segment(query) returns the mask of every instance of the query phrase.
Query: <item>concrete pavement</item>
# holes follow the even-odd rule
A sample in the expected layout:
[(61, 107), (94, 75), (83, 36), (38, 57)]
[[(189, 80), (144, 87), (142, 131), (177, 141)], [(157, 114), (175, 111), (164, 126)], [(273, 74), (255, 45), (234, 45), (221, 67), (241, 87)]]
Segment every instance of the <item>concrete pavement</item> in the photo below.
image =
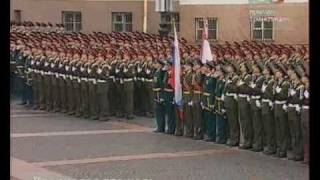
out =
[(194, 180), (202, 179), (210, 180), (308, 180), (308, 166), (300, 163), (271, 157), (261, 154), (216, 144), (163, 134), (152, 133), (154, 126), (154, 120), (147, 118), (138, 117), (133, 120), (126, 120), (114, 118), (107, 122), (96, 121), (72, 117), (64, 114), (30, 110), (18, 105), (14, 100), (11, 104), (11, 175), (13, 180), (60, 179), (88, 179), (92, 180), (115, 179), (149, 179), (156, 180), (160, 179), (173, 180), (187, 179)]

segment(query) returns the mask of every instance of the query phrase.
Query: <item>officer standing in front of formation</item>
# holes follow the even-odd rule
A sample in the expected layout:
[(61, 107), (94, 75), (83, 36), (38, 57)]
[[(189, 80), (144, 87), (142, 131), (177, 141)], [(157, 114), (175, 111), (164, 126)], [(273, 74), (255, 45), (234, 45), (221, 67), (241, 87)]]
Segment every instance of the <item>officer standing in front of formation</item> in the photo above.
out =
[(164, 76), (165, 72), (163, 69), (165, 65), (163, 61), (159, 60), (158, 60), (156, 64), (154, 65), (156, 70), (154, 74), (153, 83), (153, 96), (155, 103), (155, 116), (157, 125), (157, 129), (153, 132), (157, 132), (161, 133), (165, 132), (165, 106), (164, 101), (165, 103), (164, 96), (164, 91), (163, 89), (165, 85), (164, 82)]
[(300, 95), (300, 98), (302, 102), (301, 119), (302, 128), (303, 134), (302, 132), (303, 138), (303, 142), (304, 158), (303, 163), (308, 164), (309, 164), (309, 145), (310, 139), (309, 134), (310, 136), (309, 125), (309, 83), (308, 72), (306, 71), (301, 80), (303, 84), (303, 89)]
[(289, 84), (287, 80), (285, 80), (284, 75), (286, 74), (286, 70), (281, 63), (278, 63), (276, 68), (276, 72), (275, 76), (276, 80), (274, 88), (275, 104), (275, 111), (274, 109), (275, 117), (276, 141), (277, 147), (277, 152), (275, 155), (276, 157), (283, 158), (287, 156), (286, 151), (287, 153), (288, 146), (287, 148), (288, 142), (288, 129), (287, 108), (287, 100), (288, 94)]
[(253, 131), (252, 151), (257, 152), (259, 152), (263, 150), (263, 126), (261, 114), (261, 91), (262, 85), (264, 81), (264, 77), (261, 73), (264, 67), (263, 66), (262, 62), (258, 61), (253, 65), (253, 70), (252, 81), (250, 85), (251, 90), (251, 94), (250, 103), (252, 119)]
[(232, 64), (227, 67), (228, 74), (226, 78), (225, 90), (224, 99), (224, 105), (226, 109), (226, 113), (228, 122), (229, 132), (229, 137), (226, 144), (231, 147), (239, 145), (240, 135), (239, 123), (238, 118), (238, 106), (237, 99), (238, 99), (237, 95), (238, 89), (237, 84), (236, 84), (239, 78), (237, 74), (235, 73), (236, 67), (231, 63)]
[(216, 140), (216, 117), (214, 113), (213, 112), (213, 107), (215, 100), (215, 98), (216, 78), (214, 77), (213, 76), (215, 72), (214, 64), (211, 62), (207, 62), (207, 64), (202, 67), (202, 72), (204, 76), (203, 90), (203, 94), (201, 102), (203, 114), (203, 119), (205, 126), (205, 132), (206, 136), (205, 141), (211, 142), (215, 142)]

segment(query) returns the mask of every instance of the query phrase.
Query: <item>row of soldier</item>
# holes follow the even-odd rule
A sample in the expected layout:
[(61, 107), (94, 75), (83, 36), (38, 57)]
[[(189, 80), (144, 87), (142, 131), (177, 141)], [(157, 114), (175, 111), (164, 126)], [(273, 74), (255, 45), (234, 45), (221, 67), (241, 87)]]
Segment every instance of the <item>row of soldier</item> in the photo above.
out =
[[(65, 112), (94, 119), (107, 120), (110, 115), (115, 115), (132, 119), (134, 110), (139, 110), (140, 105), (144, 104), (142, 111), (149, 116), (153, 116), (153, 104), (157, 123), (157, 132), (164, 132), (166, 128), (166, 133), (185, 136), (235, 146), (240, 145), (240, 133), (243, 137), (241, 148), (257, 151), (265, 150), (265, 154), (275, 154), (279, 157), (285, 157), (288, 151), (289, 159), (302, 160), (303, 154), (302, 142), (308, 144), (308, 128), (302, 128), (301, 122), (308, 125), (308, 70), (306, 64), (308, 58), (305, 48), (298, 48), (260, 44), (244, 41), (240, 46), (237, 42), (233, 45), (217, 46), (213, 48), (214, 63), (202, 64), (199, 59), (199, 50), (182, 42), (181, 54), (183, 66), (183, 83), (184, 117), (179, 117), (173, 102), (174, 93), (169, 81), (172, 77), (170, 39), (153, 42), (152, 37), (146, 35), (141, 39), (127, 37), (117, 34), (113, 37), (94, 34), (95, 48), (82, 51), (83, 45), (88, 46), (93, 40), (89, 39), (89, 44), (80, 33), (70, 39), (80, 40), (68, 46), (64, 46), (63, 40), (46, 38), (44, 34), (39, 33), (34, 36), (40, 36), (37, 41), (33, 41), (18, 33), (12, 38), (11, 47), (12, 53), (11, 60), (16, 63), (16, 73), (25, 85), (26, 100), (36, 108)], [(147, 38), (149, 43), (144, 49), (134, 43)], [(308, 146), (306, 144), (304, 160), (308, 162)], [(127, 46), (135, 48), (125, 48)]]

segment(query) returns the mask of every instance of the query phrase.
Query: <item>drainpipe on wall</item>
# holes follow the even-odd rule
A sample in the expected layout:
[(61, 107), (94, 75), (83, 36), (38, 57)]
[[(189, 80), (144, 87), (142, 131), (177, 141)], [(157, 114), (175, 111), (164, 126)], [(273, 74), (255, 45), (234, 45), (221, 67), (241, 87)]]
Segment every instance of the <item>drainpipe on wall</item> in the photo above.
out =
[(149, 0), (144, 0), (144, 8), (143, 23), (143, 32), (146, 33), (147, 31), (147, 1)]

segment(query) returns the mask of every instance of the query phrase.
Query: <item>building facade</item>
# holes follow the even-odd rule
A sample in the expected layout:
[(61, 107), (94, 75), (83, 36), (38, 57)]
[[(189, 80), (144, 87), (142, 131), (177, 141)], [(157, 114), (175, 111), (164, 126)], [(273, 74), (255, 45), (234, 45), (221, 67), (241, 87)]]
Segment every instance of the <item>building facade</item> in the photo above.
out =
[[(172, 8), (179, 28), (179, 34), (190, 42), (197, 43), (200, 41), (203, 27), (203, 18), (207, 18), (209, 23), (209, 37), (212, 42), (222, 43), (226, 41), (256, 40), (260, 41), (277, 43), (298, 44), (309, 44), (309, 5), (308, 0), (200, 0), (176, 0), (172, 2)], [(41, 22), (64, 23), (67, 30), (87, 32), (98, 31), (107, 33), (113, 31), (141, 31), (145, 30), (148, 33), (158, 33), (161, 16), (160, 13), (155, 11), (157, 0), (128, 0), (11, 0), (10, 19), (17, 21), (36, 21)]]

